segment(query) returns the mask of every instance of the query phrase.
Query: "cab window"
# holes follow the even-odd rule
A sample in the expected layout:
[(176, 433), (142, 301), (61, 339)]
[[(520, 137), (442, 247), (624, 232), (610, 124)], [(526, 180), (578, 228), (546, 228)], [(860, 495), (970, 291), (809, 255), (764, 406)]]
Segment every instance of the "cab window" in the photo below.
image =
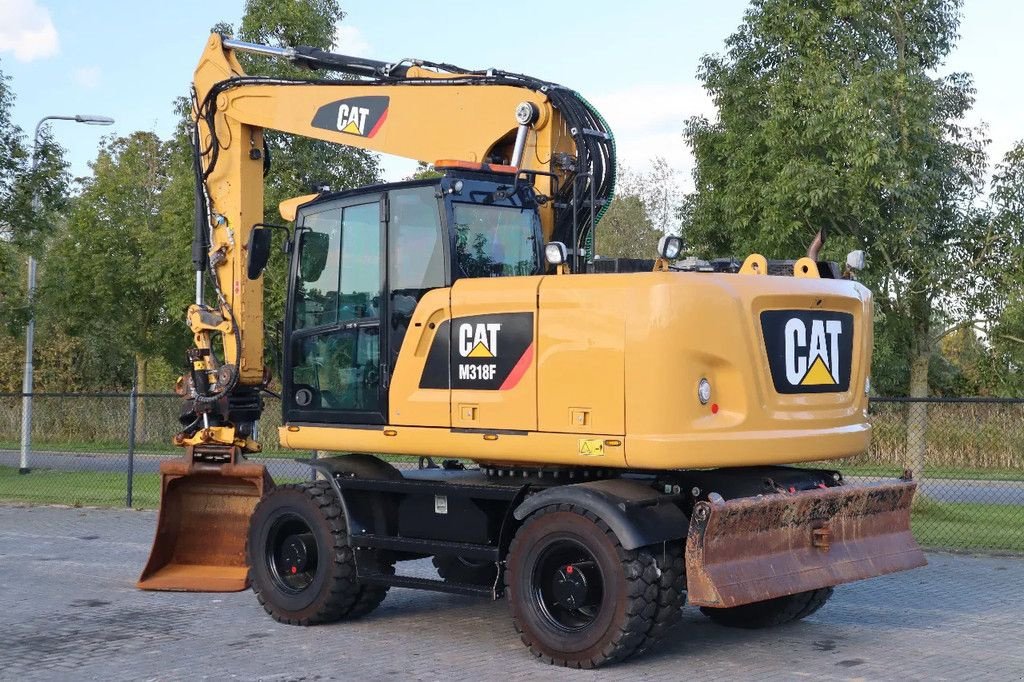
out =
[(539, 270), (539, 253), (536, 238), (538, 232), (536, 212), (530, 210), (507, 206), (499, 206), (465, 203), (454, 203), (453, 208), (458, 266), (462, 275), (468, 277), (493, 277), (536, 274)]

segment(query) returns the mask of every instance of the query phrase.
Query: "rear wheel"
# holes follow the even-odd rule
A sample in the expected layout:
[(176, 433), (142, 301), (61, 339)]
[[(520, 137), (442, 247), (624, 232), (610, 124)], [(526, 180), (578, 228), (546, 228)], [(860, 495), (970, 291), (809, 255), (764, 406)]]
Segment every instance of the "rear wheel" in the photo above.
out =
[(628, 657), (644, 643), (657, 608), (658, 586), (657, 567), (649, 554), (624, 549), (611, 529), (593, 514), (568, 504), (548, 506), (531, 515), (517, 533), (509, 550), (505, 581), (513, 622), (523, 641), (535, 656), (551, 664), (576, 668), (591, 668)]
[[(356, 566), (339, 500), (327, 480), (281, 486), (268, 492), (254, 510), (248, 534), (247, 553), (253, 590), (264, 609), (279, 622), (296, 625), (312, 625), (365, 615), (377, 607), (386, 595), (387, 587), (360, 585), (356, 580)], [(393, 565), (374, 566), (376, 572), (393, 572)]]
[(717, 608), (701, 607), (702, 613), (716, 623), (724, 626), (751, 629), (756, 629), (776, 626), (802, 619), (816, 612), (826, 603), (833, 593), (833, 587), (827, 587), (754, 603), (728, 608)]

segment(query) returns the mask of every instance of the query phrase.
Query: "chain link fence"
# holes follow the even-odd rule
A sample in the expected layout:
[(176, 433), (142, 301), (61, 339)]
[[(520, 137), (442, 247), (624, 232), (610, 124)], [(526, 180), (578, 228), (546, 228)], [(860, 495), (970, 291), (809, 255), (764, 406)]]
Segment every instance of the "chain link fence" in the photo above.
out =
[[(922, 545), (950, 549), (1024, 552), (1024, 399), (931, 399), (873, 398), (870, 413), (874, 435), (870, 450), (857, 457), (815, 464), (841, 470), (849, 484), (896, 478), (910, 469), (920, 486), (913, 508), (913, 529)], [(179, 457), (181, 452), (170, 443), (177, 430), (180, 399), (172, 394), (91, 393), (87, 394), (38, 393), (33, 396), (32, 443), (24, 468), (20, 455), (22, 394), (0, 392), (0, 500), (90, 506), (156, 507), (159, 500), (159, 464), (162, 459)], [(317, 455), (282, 449), (278, 441), (280, 410), (276, 400), (269, 400), (260, 425), (264, 453), (250, 459), (264, 464), (278, 483), (310, 479), (310, 468), (293, 460)], [(398, 468), (417, 467), (416, 458), (394, 458)]]

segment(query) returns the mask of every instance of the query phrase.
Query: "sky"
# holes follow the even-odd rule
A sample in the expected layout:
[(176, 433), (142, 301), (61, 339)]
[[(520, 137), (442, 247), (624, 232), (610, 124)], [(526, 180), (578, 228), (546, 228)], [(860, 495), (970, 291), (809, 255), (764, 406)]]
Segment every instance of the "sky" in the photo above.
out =
[[(721, 51), (725, 38), (741, 23), (747, 0), (635, 0), (628, 2), (592, 0), (586, 4), (528, 0), (501, 4), (461, 0), (355, 0), (341, 3), (348, 16), (339, 24), (337, 52), (388, 61), (411, 57), (475, 68), (493, 67), (524, 73), (571, 87), (589, 99), (605, 117), (615, 133), (620, 162), (639, 171), (655, 156), (664, 156), (676, 171), (680, 187), (691, 188), (692, 158), (681, 136), (685, 120), (694, 115), (713, 115), (714, 108), (695, 77), (701, 56)], [(101, 135), (150, 130), (167, 137), (174, 127), (173, 99), (188, 90), (192, 72), (211, 27), (220, 20), (238, 24), (245, 4), (242, 0), (0, 0), (0, 69), (11, 78), (16, 97), (15, 120), (29, 133), (43, 115), (83, 113), (105, 115), (117, 120), (111, 128), (57, 121), (54, 135), (66, 147), (74, 175), (86, 175)], [(966, 0), (960, 41), (944, 70), (972, 72), (978, 90), (974, 122), (988, 124), (994, 158), (1000, 157), (1024, 132), (1019, 122), (1024, 100), (1017, 68), (1024, 62), (1024, 41), (1019, 41), (1019, 28), (1024, 22), (1024, 4), (1016, 0)], [(384, 157), (385, 179), (396, 180), (408, 175), (416, 163), (394, 157)]]

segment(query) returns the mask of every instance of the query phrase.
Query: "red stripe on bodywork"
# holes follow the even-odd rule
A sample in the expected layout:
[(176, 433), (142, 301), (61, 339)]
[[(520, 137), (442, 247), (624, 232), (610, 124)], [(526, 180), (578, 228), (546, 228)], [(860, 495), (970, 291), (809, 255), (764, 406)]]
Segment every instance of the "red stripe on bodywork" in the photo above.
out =
[(509, 390), (517, 385), (532, 363), (533, 351), (533, 343), (531, 343), (517, 362), (506, 379), (498, 390)]
[(373, 138), (379, 130), (385, 121), (387, 117), (388, 109), (385, 109), (381, 116), (377, 122), (367, 136), (369, 138)]

